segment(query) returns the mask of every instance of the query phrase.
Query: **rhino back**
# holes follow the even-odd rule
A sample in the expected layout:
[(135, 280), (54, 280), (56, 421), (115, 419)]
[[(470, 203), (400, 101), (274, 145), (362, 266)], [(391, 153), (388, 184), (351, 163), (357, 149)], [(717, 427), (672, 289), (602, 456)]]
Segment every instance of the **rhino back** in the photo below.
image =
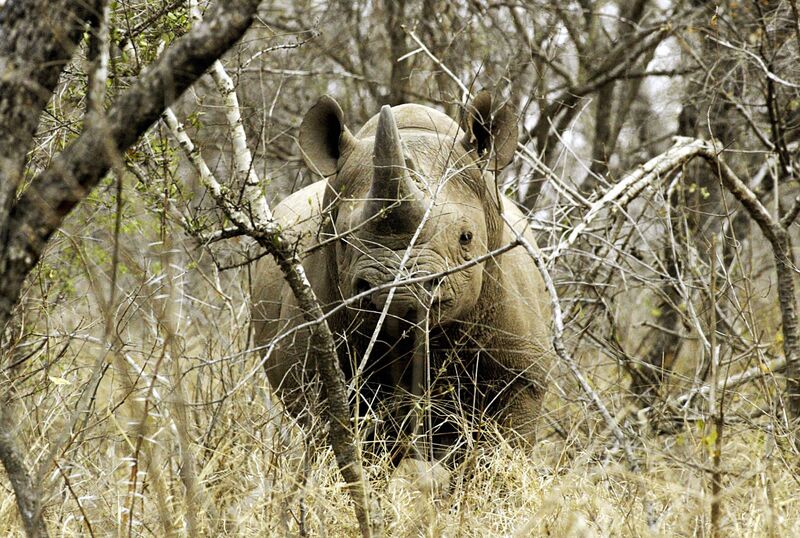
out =
[[(433, 132), (443, 136), (458, 138), (464, 134), (455, 121), (444, 113), (426, 106), (415, 104), (403, 104), (391, 108), (398, 128), (402, 130), (412, 129)], [(378, 125), (378, 116), (376, 115), (366, 122), (356, 134), (357, 138), (361, 139), (374, 136)]]
[[(251, 318), (255, 347), (265, 346), (279, 333), (296, 325), (302, 321), (294, 296), (284, 280), (281, 270), (270, 256), (264, 256), (254, 264), (252, 273)], [(290, 195), (275, 207), (273, 211), (274, 217), (293, 240), (299, 239), (298, 248), (301, 252), (316, 244), (323, 216), (322, 205), (326, 184), (326, 180), (321, 180)], [(325, 265), (321, 248), (302, 260), (307, 275), (316, 292), (320, 293), (320, 287), (326, 282)], [(275, 352), (274, 359), (270, 359), (267, 371), (271, 382), (275, 384), (276, 380), (281, 379), (292, 365), (294, 359), (287, 355), (287, 350), (281, 347)]]

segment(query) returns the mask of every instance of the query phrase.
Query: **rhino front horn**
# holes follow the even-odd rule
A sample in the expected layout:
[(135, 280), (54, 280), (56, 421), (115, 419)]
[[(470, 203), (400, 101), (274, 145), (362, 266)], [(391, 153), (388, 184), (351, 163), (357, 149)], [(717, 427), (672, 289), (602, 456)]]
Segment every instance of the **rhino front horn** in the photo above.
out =
[(387, 225), (394, 231), (402, 231), (414, 229), (419, 223), (425, 210), (425, 195), (415, 184), (410, 175), (398, 129), (390, 106), (386, 105), (381, 108), (374, 142), (373, 165), (373, 177), (367, 203), (365, 209), (368, 217), (376, 218), (375, 223), (383, 226)]

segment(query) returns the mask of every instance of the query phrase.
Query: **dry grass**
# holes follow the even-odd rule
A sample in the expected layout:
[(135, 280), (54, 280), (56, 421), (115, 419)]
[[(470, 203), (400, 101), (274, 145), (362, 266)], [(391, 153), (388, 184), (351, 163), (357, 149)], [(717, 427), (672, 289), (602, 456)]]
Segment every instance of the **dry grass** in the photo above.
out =
[[(384, 465), (372, 465), (367, 469), (375, 479), (393, 536), (703, 536), (706, 532), (709, 501), (697, 440), (686, 434), (655, 439), (648, 444), (648, 472), (644, 477), (631, 477), (614, 458), (607, 462), (593, 458), (593, 451), (546, 439), (528, 456), (502, 443), (475, 451), (473, 462), (453, 472), (450, 492), (432, 496), (396, 476)], [(202, 465), (201, 477), (226, 522), (209, 534), (241, 536), (296, 535), (301, 525), (311, 536), (357, 536), (358, 529), (329, 450), (323, 450), (312, 465), (304, 489), (297, 484), (303, 464), (298, 439), (289, 432), (290, 441), (264, 438), (263, 418), (270, 412), (257, 400), (245, 405), (233, 404), (220, 420), (227, 430), (222, 443), (214, 448)], [(795, 476), (778, 454), (767, 457), (765, 436), (750, 428), (732, 429), (723, 457), (726, 473), (723, 505), (726, 536), (792, 536), (800, 532), (800, 497)], [(95, 438), (86, 441), (86, 453), (72, 459), (67, 470), (72, 492), (65, 491), (63, 478), (55, 481), (59, 493), (48, 502), (48, 520), (55, 535), (86, 536), (88, 530), (79, 513), (78, 498), (97, 536), (127, 534), (127, 529), (120, 529), (120, 509), (129, 500), (128, 467), (121, 432), (109, 421), (101, 443)], [(149, 483), (138, 494), (132, 535), (162, 535), (156, 515), (156, 499)], [(164, 471), (170, 476), (170, 508), (180, 528), (183, 493), (175, 468), (176, 458), (169, 456)], [(0, 533), (8, 536), (21, 535), (11, 497), (4, 494), (0, 509)], [(649, 532), (639, 499), (645, 486), (660, 518), (656, 532)], [(160, 433), (160, 443), (168, 444), (169, 432)], [(139, 480), (149, 481), (145, 471)], [(275, 446), (286, 445), (274, 454)]]
[[(383, 462), (370, 462), (367, 470), (374, 479), (393, 536), (701, 536), (708, 533), (709, 494), (708, 451), (697, 425), (689, 424), (674, 434), (650, 437), (645, 451), (648, 472), (642, 476), (631, 476), (620, 461), (620, 454), (607, 451), (607, 438), (594, 422), (569, 419), (576, 405), (559, 408), (558, 398), (551, 394), (548, 403), (554, 417), (571, 424), (566, 440), (549, 434), (531, 454), (525, 454), (494, 438), (469, 453), (465, 463), (451, 473), (451, 486), (446, 492), (415, 484), (403, 470), (394, 471)], [(222, 405), (195, 408), (192, 425), (199, 476), (221, 517), (214, 521), (199, 513), (210, 534), (238, 536), (297, 535), (302, 527), (310, 536), (357, 536), (358, 528), (329, 449), (320, 448), (312, 462), (305, 461), (302, 433), (274, 407), (261, 378), (257, 377)], [(149, 468), (140, 468), (136, 494), (132, 498), (130, 480), (132, 440), (122, 412), (112, 409), (120, 400), (105, 388), (85, 434), (59, 461), (60, 470), (49, 469), (48, 521), (55, 536), (88, 536), (84, 513), (95, 535), (162, 535), (157, 506), (164, 501), (179, 530), (187, 508), (179, 473), (180, 460), (170, 417), (154, 411), (151, 418), (159, 427), (145, 442), (160, 446), (169, 496), (159, 500)], [(788, 536), (800, 534), (800, 494), (793, 466), (759, 425), (737, 422), (728, 426), (723, 451), (724, 487), (723, 510), (726, 536)], [(31, 409), (22, 431), (27, 431), (32, 460), (42, 453), (69, 411), (70, 389), (78, 384), (77, 380), (52, 392)], [(0, 535), (21, 535), (13, 499), (6, 490), (0, 499)], [(659, 517), (656, 531), (649, 531), (640, 499), (646, 491)], [(124, 527), (126, 509), (135, 496), (134, 514), (130, 529)], [(306, 463), (309, 467), (304, 486), (301, 479)], [(592, 432), (583, 432), (589, 422)]]

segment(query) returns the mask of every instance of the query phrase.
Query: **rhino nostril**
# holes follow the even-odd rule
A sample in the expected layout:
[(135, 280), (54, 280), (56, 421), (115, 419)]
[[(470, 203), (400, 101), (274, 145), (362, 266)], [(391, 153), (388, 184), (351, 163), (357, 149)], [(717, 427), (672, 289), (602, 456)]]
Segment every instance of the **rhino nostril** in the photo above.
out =
[(374, 287), (366, 280), (361, 278), (357, 278), (354, 282), (353, 288), (356, 294), (361, 294), (369, 291)]
[(437, 276), (423, 282), (423, 288), (428, 292), (433, 292), (440, 287), (444, 277), (440, 276)]

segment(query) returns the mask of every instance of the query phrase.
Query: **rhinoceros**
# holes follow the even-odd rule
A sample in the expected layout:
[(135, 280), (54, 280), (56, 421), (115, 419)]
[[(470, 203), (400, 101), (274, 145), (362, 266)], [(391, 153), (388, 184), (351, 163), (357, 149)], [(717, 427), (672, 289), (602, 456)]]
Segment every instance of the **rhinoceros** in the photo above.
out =
[[(300, 128), (299, 147), (307, 167), (324, 178), (290, 195), (274, 208), (274, 216), (294, 239), (307, 276), (329, 317), (330, 328), (340, 337), (338, 351), (342, 370), (361, 395), (355, 402), (360, 416), (387, 404), (393, 414), (404, 408), (396, 396), (425, 393), (429, 401), (427, 428), (438, 431), (445, 449), (465, 424), (477, 430), (491, 418), (514, 440), (533, 444), (548, 370), (552, 358), (550, 305), (541, 275), (526, 250), (519, 248), (480, 261), (479, 257), (514, 241), (519, 233), (535, 246), (535, 237), (517, 206), (499, 191), (495, 174), (512, 161), (517, 139), (516, 117), (508, 106), (496, 107), (491, 95), (484, 90), (467, 107), (463, 126), (435, 109), (415, 104), (385, 106), (354, 135), (345, 125), (341, 106), (325, 95), (306, 114)], [(265, 363), (269, 380), (292, 414), (302, 415), (311, 401), (315, 364), (309, 353), (307, 331), (295, 329), (304, 322), (298, 306), (276, 263), (264, 257), (254, 266), (252, 320), (255, 344), (263, 351), (279, 337)]]

